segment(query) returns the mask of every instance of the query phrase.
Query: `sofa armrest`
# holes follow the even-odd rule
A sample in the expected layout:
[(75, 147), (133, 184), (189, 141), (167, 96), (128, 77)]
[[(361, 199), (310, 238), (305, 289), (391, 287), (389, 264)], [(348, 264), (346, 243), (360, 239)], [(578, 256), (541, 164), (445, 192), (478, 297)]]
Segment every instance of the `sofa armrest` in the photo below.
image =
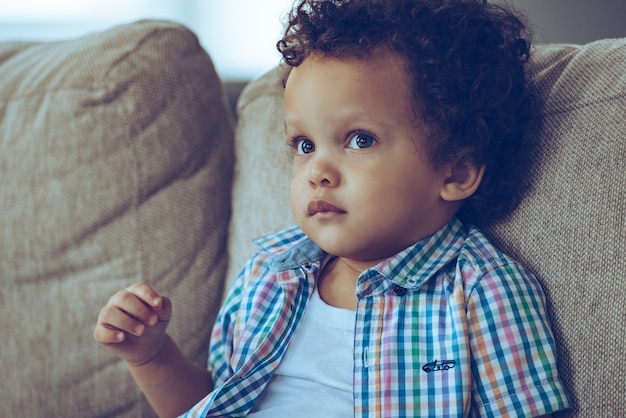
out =
[(151, 416), (151, 411), (123, 365), (94, 342), (91, 334), (100, 308), (114, 292), (136, 281), (146, 281), (174, 300), (174, 315), (170, 330), (184, 352), (200, 365), (206, 365), (210, 329), (220, 303), (226, 264), (226, 239), (229, 215), (233, 157), (232, 120), (223, 100), (221, 85), (210, 59), (188, 28), (165, 21), (140, 21), (74, 40), (50, 43), (0, 43), (0, 177), (0, 278), (0, 327), (3, 331), (3, 348), (0, 361), (4, 384), (0, 402), (3, 412), (11, 416)]

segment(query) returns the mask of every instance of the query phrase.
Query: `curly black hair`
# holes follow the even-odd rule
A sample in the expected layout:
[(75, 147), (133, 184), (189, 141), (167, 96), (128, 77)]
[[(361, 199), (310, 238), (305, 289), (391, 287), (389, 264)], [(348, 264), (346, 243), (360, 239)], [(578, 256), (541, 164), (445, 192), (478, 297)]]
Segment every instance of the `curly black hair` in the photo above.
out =
[(465, 222), (483, 225), (506, 218), (516, 209), (530, 186), (530, 169), (535, 145), (527, 132), (539, 122), (538, 102), (526, 70), (526, 63), (530, 57), (530, 34), (520, 14), (502, 5), (480, 0), (300, 0), (290, 13), (284, 34), (276, 46), (289, 66), (299, 66), (311, 53), (338, 59), (366, 58), (379, 47), (390, 48), (404, 57), (413, 83), (413, 98), (416, 115), (430, 128), (427, 148), (434, 164), (470, 164), (486, 168), (480, 187), (464, 204), (457, 215)]

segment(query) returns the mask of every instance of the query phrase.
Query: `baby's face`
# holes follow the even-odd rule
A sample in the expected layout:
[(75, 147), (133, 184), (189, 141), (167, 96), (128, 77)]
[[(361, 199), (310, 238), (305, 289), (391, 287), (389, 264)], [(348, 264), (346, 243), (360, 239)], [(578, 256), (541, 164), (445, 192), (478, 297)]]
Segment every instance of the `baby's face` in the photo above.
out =
[(446, 177), (429, 162), (423, 144), (425, 133), (417, 127), (412, 113), (411, 88), (400, 57), (394, 53), (381, 52), (365, 60), (338, 60), (312, 55), (290, 73), (285, 90), (285, 116), (287, 131), (294, 149), (293, 179), (291, 189), (291, 204), (295, 219), (304, 232), (323, 249), (331, 254), (356, 260), (376, 262), (392, 255), (435, 232), (446, 224), (450, 217), (443, 207), (445, 203), (439, 194)]

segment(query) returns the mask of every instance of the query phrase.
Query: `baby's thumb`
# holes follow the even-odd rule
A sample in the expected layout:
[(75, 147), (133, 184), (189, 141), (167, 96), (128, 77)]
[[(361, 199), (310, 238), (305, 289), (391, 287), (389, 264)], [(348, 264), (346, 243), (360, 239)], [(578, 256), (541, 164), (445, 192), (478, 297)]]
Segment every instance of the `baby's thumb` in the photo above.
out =
[(162, 301), (159, 308), (154, 308), (154, 310), (157, 315), (160, 322), (168, 322), (171, 320), (173, 309), (171, 301), (168, 297), (162, 297)]

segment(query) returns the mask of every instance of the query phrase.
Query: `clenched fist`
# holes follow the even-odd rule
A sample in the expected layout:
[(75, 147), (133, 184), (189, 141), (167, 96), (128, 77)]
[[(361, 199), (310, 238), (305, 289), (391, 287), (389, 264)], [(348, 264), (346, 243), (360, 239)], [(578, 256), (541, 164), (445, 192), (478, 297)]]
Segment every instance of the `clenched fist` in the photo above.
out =
[(165, 344), (166, 336), (165, 332), (172, 315), (172, 305), (169, 299), (161, 296), (148, 285), (144, 283), (138, 283), (116, 293), (100, 311), (95, 329), (93, 334), (96, 341), (108, 350), (131, 365), (142, 365), (154, 360), (162, 351)]

